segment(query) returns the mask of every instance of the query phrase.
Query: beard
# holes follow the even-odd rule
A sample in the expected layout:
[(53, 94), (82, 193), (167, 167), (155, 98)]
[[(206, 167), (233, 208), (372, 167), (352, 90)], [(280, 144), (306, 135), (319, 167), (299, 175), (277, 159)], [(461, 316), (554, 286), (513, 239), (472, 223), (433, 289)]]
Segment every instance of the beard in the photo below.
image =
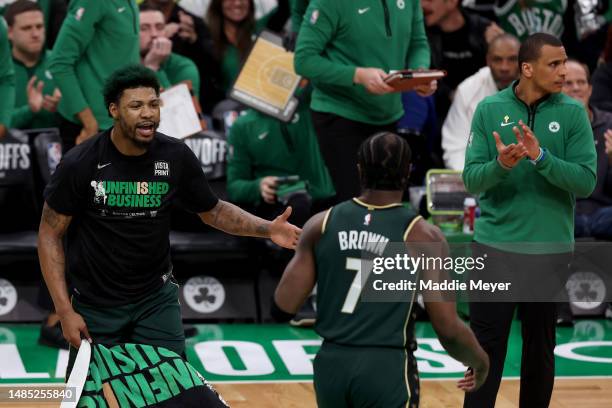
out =
[[(133, 125), (129, 125), (123, 118), (119, 118), (118, 124), (124, 136), (133, 143), (136, 147), (143, 148), (147, 148), (150, 144), (154, 138), (154, 135), (160, 123), (153, 120), (149, 121), (144, 121), (138, 122)], [(144, 125), (148, 125), (152, 129), (153, 137), (146, 139), (140, 138), (138, 134), (138, 128)]]

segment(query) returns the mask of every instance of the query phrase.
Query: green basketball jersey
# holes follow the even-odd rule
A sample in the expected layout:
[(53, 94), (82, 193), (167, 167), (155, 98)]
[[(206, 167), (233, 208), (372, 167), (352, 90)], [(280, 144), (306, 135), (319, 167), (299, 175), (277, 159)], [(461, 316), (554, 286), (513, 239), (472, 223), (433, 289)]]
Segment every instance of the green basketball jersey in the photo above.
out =
[(499, 20), (501, 28), (505, 31), (514, 35), (522, 41), (526, 39), (529, 35), (539, 32), (543, 32), (553, 35), (560, 39), (564, 29), (563, 18), (567, 5), (567, 0), (525, 0), (522, 2), (519, 0), (507, 0), (505, 1), (498, 1), (494, 9), (495, 13)]
[[(413, 210), (400, 203), (382, 207), (371, 206), (356, 199), (352, 199), (331, 208), (326, 215), (322, 230), (322, 235), (315, 247), (317, 274), (317, 320), (315, 330), (327, 341), (343, 345), (409, 348), (412, 336), (409, 318), (415, 296), (415, 292), (406, 292), (406, 302), (361, 302), (361, 276), (362, 256), (382, 256), (385, 248), (389, 243), (402, 243), (415, 222), (419, 218)], [(375, 277), (370, 273), (369, 281)]]

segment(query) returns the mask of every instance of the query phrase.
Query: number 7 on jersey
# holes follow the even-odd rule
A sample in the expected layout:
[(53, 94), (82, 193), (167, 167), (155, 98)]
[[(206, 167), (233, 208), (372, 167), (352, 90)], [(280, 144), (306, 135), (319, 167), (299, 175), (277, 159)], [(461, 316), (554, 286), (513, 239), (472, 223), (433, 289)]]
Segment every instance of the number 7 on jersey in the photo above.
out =
[(365, 277), (363, 277), (363, 281), (367, 281), (372, 270), (372, 262), (364, 259), (350, 257), (346, 257), (346, 269), (352, 271), (356, 271), (355, 276), (350, 286), (341, 311), (343, 313), (351, 314), (353, 313), (362, 291), (362, 275), (363, 267), (366, 266)]

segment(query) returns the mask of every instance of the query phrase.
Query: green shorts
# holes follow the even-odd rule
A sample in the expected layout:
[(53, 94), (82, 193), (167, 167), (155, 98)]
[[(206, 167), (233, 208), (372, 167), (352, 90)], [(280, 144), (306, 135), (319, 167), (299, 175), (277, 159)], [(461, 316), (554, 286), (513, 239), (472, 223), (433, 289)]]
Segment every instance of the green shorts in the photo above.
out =
[(416, 362), (411, 351), (397, 348), (343, 346), (327, 342), (324, 342), (314, 360), (314, 385), (316, 393), (318, 408), (366, 407), (397, 408), (401, 407), (416, 408), (419, 402), (419, 381)]
[[(110, 346), (122, 343), (138, 343), (164, 347), (183, 356), (185, 351), (185, 339), (179, 300), (179, 287), (172, 276), (159, 290), (135, 303), (118, 306), (104, 307), (88, 305), (73, 297), (72, 303), (73, 309), (83, 317), (94, 342)], [(71, 346), (66, 379), (68, 378), (78, 350)]]

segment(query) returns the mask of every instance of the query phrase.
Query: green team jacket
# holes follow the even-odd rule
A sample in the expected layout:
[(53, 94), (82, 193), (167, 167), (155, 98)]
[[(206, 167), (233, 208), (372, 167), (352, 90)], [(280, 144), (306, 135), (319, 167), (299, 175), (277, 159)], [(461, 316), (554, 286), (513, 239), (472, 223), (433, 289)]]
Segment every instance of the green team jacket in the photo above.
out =
[(101, 130), (112, 126), (112, 121), (104, 104), (102, 91), (104, 82), (114, 71), (126, 65), (139, 63), (139, 13), (135, 0), (71, 0), (67, 14), (55, 44), (49, 68), (62, 93), (62, 99), (59, 105), (59, 111), (62, 116), (75, 123), (79, 122), (75, 114), (90, 106)]
[(42, 109), (36, 113), (32, 112), (28, 103), (27, 86), (28, 81), (35, 75), (37, 78), (35, 85), (40, 81), (44, 82), (43, 91), (43, 95), (53, 95), (56, 85), (51, 74), (48, 69), (48, 63), (51, 55), (51, 51), (45, 50), (37, 64), (30, 68), (23, 65), (20, 61), (13, 59), (15, 70), (16, 87), (15, 104), (11, 116), (11, 126), (20, 129), (32, 129), (39, 128), (54, 127), (58, 125), (60, 121), (59, 114)]
[(310, 0), (290, 0), (291, 10), (291, 27), (292, 31), (296, 33), (299, 32), (302, 22)]
[(160, 65), (160, 69), (155, 73), (162, 88), (166, 89), (183, 81), (190, 80), (192, 84), (192, 90), (195, 96), (199, 98), (200, 82), (200, 77), (195, 63), (190, 59), (175, 53), (171, 53), (164, 63)]
[(9, 43), (7, 36), (7, 29), (4, 22), (4, 19), (0, 19), (0, 124), (1, 124), (8, 128), (10, 125), (10, 116), (15, 98), (15, 76)]
[(356, 121), (377, 125), (390, 124), (403, 116), (403, 110), (400, 93), (377, 95), (369, 94), (364, 87), (353, 84), (356, 67), (376, 67), (385, 71), (405, 69), (428, 68), (430, 61), (430, 53), (425, 32), (420, 1), (398, 0), (311, 0), (298, 36), (294, 64), (297, 73), (312, 80), (315, 87), (311, 107), (315, 111), (332, 113)]
[[(307, 104), (305, 102), (296, 114), (292, 123), (283, 124), (278, 120), (253, 110), (237, 119), (231, 128), (228, 139), (230, 152), (227, 165), (227, 190), (229, 198), (236, 202), (258, 204), (261, 200), (259, 185), (262, 178), (268, 176), (276, 176), (299, 175), (301, 180), (308, 180), (311, 197), (316, 200), (332, 196), (335, 192), (329, 174), (320, 154), (319, 149)], [(283, 126), (287, 130), (283, 136)]]
[[(570, 251), (574, 238), (574, 217), (575, 197), (589, 197), (596, 184), (596, 154), (591, 126), (585, 110), (582, 104), (562, 93), (551, 95), (546, 99), (530, 107), (516, 97), (514, 91), (515, 84), (485, 99), (477, 106), (473, 119), (471, 131), (468, 141), (463, 179), (468, 192), (479, 194), (481, 217), (477, 219), (475, 229), (475, 240), (484, 244), (508, 243), (565, 243), (569, 245), (557, 245), (558, 250), (550, 250), (551, 253)], [(520, 120), (529, 125), (538, 139), (546, 155), (535, 165), (526, 158), (511, 170), (506, 170), (498, 163), (495, 142), (492, 132), (497, 130), (504, 144), (517, 143), (512, 129)], [(543, 252), (533, 246), (512, 252)]]

